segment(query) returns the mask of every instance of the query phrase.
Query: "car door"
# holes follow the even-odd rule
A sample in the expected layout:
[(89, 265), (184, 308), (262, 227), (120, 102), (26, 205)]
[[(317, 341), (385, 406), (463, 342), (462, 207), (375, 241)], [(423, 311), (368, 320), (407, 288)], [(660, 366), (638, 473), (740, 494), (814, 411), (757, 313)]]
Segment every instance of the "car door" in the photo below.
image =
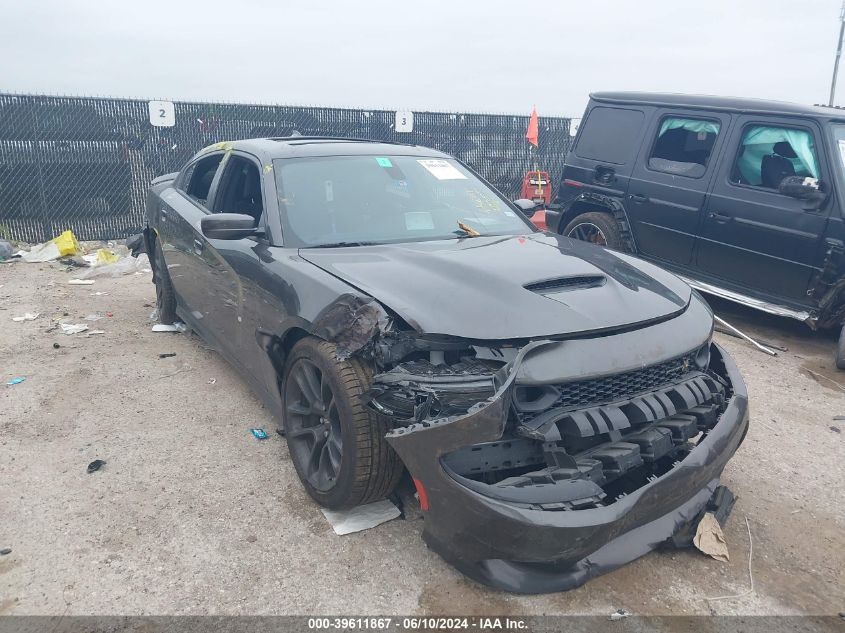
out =
[[(197, 239), (201, 243), (199, 262), (203, 269), (199, 276), (205, 288), (204, 298), (195, 317), (201, 320), (214, 339), (214, 344), (245, 369), (249, 369), (245, 356), (241, 352), (244, 348), (243, 306), (250, 301), (245, 296), (253, 291), (251, 279), (258, 260), (255, 249), (261, 238), (257, 236), (230, 240), (213, 239), (205, 237), (197, 224)], [(238, 213), (252, 215), (258, 228), (263, 228), (265, 222), (260, 163), (256, 157), (241, 151), (232, 151), (227, 157), (218, 181), (215, 186), (214, 197), (211, 207), (212, 213)]]
[(223, 152), (216, 152), (197, 159), (184, 168), (172, 187), (164, 192), (157, 225), (161, 244), (170, 277), (181, 306), (190, 313), (195, 312), (205, 299), (202, 287), (198, 282), (204, 273), (196, 258), (201, 256), (201, 245), (197, 237), (200, 219), (209, 213), (210, 204), (209, 200), (219, 167), (224, 156)]
[(788, 175), (810, 176), (831, 184), (831, 174), (824, 158), (821, 131), (813, 120), (745, 115), (740, 117), (732, 132), (728, 151), (721, 163), (702, 224), (697, 252), (697, 267), (704, 274), (715, 278), (734, 290), (762, 293), (772, 298), (789, 303), (806, 304), (808, 284), (815, 269), (832, 201), (832, 196), (821, 206), (781, 194), (778, 190), (779, 180)]
[(638, 252), (650, 258), (682, 266), (690, 265), (693, 257), (693, 250), (707, 194), (730, 122), (730, 115), (725, 113), (690, 111), (679, 109), (659, 109), (653, 119), (646, 138), (650, 140), (638, 157), (628, 188), (625, 205)]

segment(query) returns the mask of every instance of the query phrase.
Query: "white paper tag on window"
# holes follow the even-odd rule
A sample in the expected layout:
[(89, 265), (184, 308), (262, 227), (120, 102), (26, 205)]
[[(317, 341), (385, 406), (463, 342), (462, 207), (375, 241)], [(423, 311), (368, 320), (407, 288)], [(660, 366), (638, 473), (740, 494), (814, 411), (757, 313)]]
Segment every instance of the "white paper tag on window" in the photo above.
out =
[(838, 140), (838, 147), (843, 165), (845, 165), (845, 140)]
[(409, 133), (413, 131), (413, 125), (414, 115), (412, 111), (397, 111), (395, 115), (395, 123), (394, 128), (396, 133)]
[(580, 126), (581, 118), (570, 118), (569, 134), (573, 137), (577, 135), (578, 130)]
[(466, 176), (459, 171), (454, 165), (445, 160), (433, 159), (424, 159), (416, 161), (421, 165), (435, 177), (439, 180), (447, 180), (466, 179)]
[(404, 214), (405, 218), (406, 229), (410, 231), (423, 230), (434, 230), (434, 224), (431, 214), (428, 212), (407, 212)]
[(150, 123), (154, 126), (161, 127), (171, 127), (175, 126), (175, 107), (173, 102), (165, 101), (148, 101)]
[(325, 198), (327, 202), (334, 202), (333, 189), (333, 182), (327, 179), (324, 184), (325, 188)]

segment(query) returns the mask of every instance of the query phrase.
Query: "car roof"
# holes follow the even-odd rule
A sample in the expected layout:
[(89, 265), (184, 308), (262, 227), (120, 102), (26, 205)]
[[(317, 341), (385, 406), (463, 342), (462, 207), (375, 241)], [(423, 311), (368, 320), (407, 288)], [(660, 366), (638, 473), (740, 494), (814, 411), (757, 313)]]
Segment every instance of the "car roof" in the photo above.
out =
[(678, 106), (689, 108), (749, 113), (757, 113), (787, 115), (799, 115), (830, 119), (845, 119), (845, 109), (834, 106), (808, 105), (777, 101), (749, 98), (663, 93), (635, 92), (596, 92), (589, 95), (595, 102), (665, 106)]
[(215, 149), (226, 149), (241, 150), (254, 153), (259, 153), (270, 159), (315, 156), (368, 155), (403, 155), (450, 158), (450, 156), (437, 150), (417, 145), (362, 139), (313, 136), (289, 136), (249, 139), (220, 143), (211, 146), (204, 151)]

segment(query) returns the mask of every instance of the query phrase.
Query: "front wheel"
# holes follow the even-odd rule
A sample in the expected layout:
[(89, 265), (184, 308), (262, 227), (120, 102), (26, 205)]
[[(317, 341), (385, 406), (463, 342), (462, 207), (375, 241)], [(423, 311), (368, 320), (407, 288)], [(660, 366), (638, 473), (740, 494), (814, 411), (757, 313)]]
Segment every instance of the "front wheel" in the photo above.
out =
[(293, 347), (286, 363), (282, 384), (285, 435), (292, 460), (298, 475), (309, 495), (325, 508), (344, 509), (379, 500), (393, 492), (403, 472), (402, 462), (384, 438), (389, 427), (362, 401), (370, 383), (371, 371), (357, 359), (337, 360), (335, 344), (308, 336)]
[(835, 360), (837, 368), (841, 370), (845, 370), (845, 323), (843, 326), (839, 336), (837, 347)]
[(163, 324), (172, 324), (177, 320), (176, 307), (176, 299), (175, 295), (159, 239), (155, 239), (153, 249), (153, 275), (156, 291), (156, 305), (159, 322)]
[(621, 234), (615, 220), (609, 213), (601, 212), (587, 212), (579, 215), (570, 221), (563, 231), (564, 236), (619, 250), (624, 250)]

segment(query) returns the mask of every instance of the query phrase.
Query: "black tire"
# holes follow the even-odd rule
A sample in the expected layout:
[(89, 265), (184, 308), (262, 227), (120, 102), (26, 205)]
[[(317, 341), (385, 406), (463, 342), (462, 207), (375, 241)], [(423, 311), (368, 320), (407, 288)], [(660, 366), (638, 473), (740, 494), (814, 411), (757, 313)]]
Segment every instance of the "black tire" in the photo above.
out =
[(592, 211), (578, 215), (570, 221), (562, 232), (562, 235), (605, 246), (618, 250), (624, 250), (624, 246), (619, 228), (613, 216), (609, 213), (597, 211)]
[(156, 303), (159, 322), (163, 324), (172, 324), (177, 320), (176, 309), (176, 298), (160, 244), (159, 240), (155, 239), (153, 248), (154, 252), (153, 278), (156, 288)]
[(839, 337), (837, 347), (835, 360), (837, 368), (841, 370), (845, 370), (845, 324), (843, 324)]
[(394, 491), (404, 470), (402, 462), (384, 438), (389, 426), (366, 406), (362, 398), (371, 383), (371, 370), (357, 359), (337, 360), (335, 344), (313, 337), (308, 337), (298, 341), (288, 356), (285, 366), (281, 389), (283, 405), (285, 434), (291, 457), (299, 477), (309, 495), (322, 506), (333, 509), (344, 509), (383, 499)]

